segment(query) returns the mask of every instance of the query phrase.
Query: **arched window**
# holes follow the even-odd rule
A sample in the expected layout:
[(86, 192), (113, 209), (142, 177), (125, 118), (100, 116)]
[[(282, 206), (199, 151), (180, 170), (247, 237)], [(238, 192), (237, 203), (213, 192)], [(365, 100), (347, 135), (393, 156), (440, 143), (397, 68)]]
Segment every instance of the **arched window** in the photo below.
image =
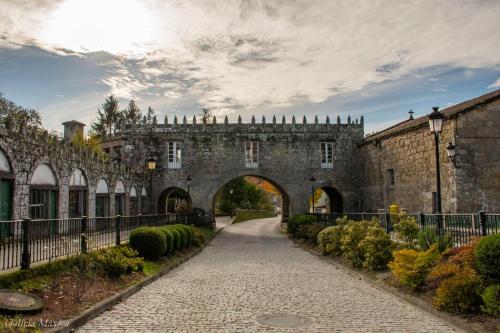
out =
[[(13, 186), (13, 179), (14, 179), (8, 158), (2, 150), (0, 150), (0, 221), (8, 221), (12, 219), (12, 208)], [(1, 237), (9, 235), (11, 232), (11, 223), (0, 223), (0, 235)]]
[(58, 213), (58, 185), (56, 177), (51, 167), (47, 164), (42, 164), (37, 167), (32, 176), (30, 184), (30, 217), (33, 219), (57, 219)]
[(138, 204), (137, 191), (135, 187), (131, 187), (131, 189), (129, 195), (129, 215), (133, 216), (138, 214)]
[(105, 179), (101, 178), (98, 183), (96, 189), (96, 217), (104, 217), (109, 216), (109, 188), (107, 183)]
[(148, 207), (147, 192), (145, 188), (146, 187), (143, 187), (141, 193), (141, 212), (142, 214), (146, 214), (148, 211)]
[(71, 176), (69, 186), (69, 218), (75, 218), (87, 215), (87, 211), (88, 189), (86, 178), (82, 170), (80, 169), (75, 169)]
[(125, 187), (123, 181), (119, 180), (116, 184), (115, 189), (115, 215), (122, 215), (123, 217), (125, 210)]

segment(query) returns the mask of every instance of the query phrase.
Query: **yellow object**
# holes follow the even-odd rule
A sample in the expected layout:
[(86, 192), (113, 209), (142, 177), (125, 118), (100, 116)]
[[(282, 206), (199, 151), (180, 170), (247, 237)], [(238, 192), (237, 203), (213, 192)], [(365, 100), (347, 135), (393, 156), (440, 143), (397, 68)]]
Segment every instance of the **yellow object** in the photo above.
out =
[(393, 204), (389, 206), (389, 213), (392, 214), (397, 214), (395, 215), (399, 214), (399, 206), (397, 204)]

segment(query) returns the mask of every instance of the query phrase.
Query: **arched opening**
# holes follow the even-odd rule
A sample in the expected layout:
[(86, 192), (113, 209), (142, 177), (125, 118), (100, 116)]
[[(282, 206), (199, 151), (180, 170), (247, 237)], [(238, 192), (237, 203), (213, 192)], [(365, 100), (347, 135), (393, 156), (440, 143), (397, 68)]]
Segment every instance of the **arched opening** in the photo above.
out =
[(158, 199), (158, 214), (177, 214), (188, 213), (191, 208), (191, 199), (186, 190), (176, 187), (172, 187), (164, 190), (160, 195)]
[(55, 174), (52, 169), (48, 164), (41, 164), (36, 169), (31, 177), (30, 186), (30, 219), (57, 219), (58, 213), (58, 183)]
[[(12, 205), (14, 178), (10, 164), (9, 160), (5, 154), (1, 149), (0, 151), (0, 221), (10, 221), (12, 218)], [(11, 234), (11, 223), (0, 223), (0, 236), (2, 237)]]
[(88, 215), (88, 186), (84, 171), (78, 168), (73, 171), (73, 172), (70, 178), (69, 189), (69, 197), (68, 201), (69, 207), (69, 218), (76, 218)]
[(342, 196), (338, 190), (337, 191), (334, 187), (328, 186), (321, 187), (315, 188), (314, 201), (314, 205), (313, 202), (312, 196), (310, 196), (309, 201), (309, 212), (317, 214), (324, 214), (339, 213), (343, 212), (343, 201)]
[(123, 216), (125, 212), (125, 187), (123, 181), (119, 180), (116, 184), (114, 194), (115, 192), (115, 215), (119, 215)]
[(109, 196), (109, 189), (107, 181), (105, 179), (101, 178), (97, 184), (96, 189), (96, 206), (95, 204), (96, 209), (95, 216), (98, 217), (104, 217), (109, 216), (109, 208), (110, 206), (109, 201), (110, 203)]
[(147, 214), (149, 210), (148, 206), (149, 206), (147, 194), (146, 188), (144, 187), (142, 187), (140, 203), (141, 214)]
[(138, 214), (138, 204), (137, 191), (135, 187), (133, 186), (132, 186), (129, 193), (129, 215), (133, 216)]
[(246, 175), (232, 179), (219, 188), (213, 199), (213, 211), (215, 216), (233, 216), (237, 210), (248, 210), (271, 211), (277, 215), (281, 215), (282, 222), (287, 222), (289, 217), (290, 203), (289, 196), (279, 184), (268, 178), (260, 176), (250, 175)]

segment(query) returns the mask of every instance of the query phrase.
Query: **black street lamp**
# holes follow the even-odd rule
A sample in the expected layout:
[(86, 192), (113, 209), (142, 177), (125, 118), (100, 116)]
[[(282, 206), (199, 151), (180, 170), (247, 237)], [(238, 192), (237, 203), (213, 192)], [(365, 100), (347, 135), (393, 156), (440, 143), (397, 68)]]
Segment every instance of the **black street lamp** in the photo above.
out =
[(429, 122), (430, 131), (434, 134), (435, 146), (435, 151), (436, 173), (436, 213), (440, 214), (442, 213), (441, 202), (441, 183), (440, 174), (439, 137), (440, 132), (441, 134), (444, 116), (439, 110), (438, 106), (432, 108), (433, 112), (428, 116)]
[(152, 190), (152, 186), (153, 172), (156, 168), (156, 159), (153, 157), (151, 156), (145, 160), (146, 166), (149, 171), (150, 171), (149, 188), (149, 204), (150, 208), (149, 210), (151, 214), (153, 210)]
[(314, 176), (310, 176), (312, 177), (308, 180), (311, 182), (312, 192), (312, 212), (314, 215), (315, 211), (314, 203), (315, 199), (315, 186), (316, 178), (315, 180)]
[(188, 213), (191, 213), (191, 206), (190, 191), (190, 187), (192, 179), (190, 175), (188, 175), (185, 181), (186, 181), (188, 197)]

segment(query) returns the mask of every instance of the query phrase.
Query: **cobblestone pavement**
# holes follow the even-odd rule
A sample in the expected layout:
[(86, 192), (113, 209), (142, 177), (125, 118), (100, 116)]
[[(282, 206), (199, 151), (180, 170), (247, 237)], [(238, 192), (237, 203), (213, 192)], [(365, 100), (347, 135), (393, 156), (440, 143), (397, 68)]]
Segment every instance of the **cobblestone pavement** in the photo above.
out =
[[(226, 227), (203, 252), (148, 286), (107, 312), (87, 323), (77, 332), (301, 332), (456, 332), (444, 322), (353, 276), (320, 258), (298, 248), (279, 232), (279, 217), (245, 222)], [(310, 322), (308, 326), (294, 329), (257, 324), (257, 317), (267, 314), (294, 314), (306, 317)]]

